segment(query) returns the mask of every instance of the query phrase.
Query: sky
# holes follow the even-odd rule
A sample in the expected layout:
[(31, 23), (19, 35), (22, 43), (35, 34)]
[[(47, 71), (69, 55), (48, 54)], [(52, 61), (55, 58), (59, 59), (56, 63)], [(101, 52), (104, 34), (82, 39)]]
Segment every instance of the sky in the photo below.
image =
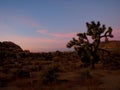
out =
[(0, 0), (0, 41), (11, 41), (17, 44), (22, 48), (25, 50), (29, 50), (32, 52), (39, 52), (54, 51), (58, 50), (61, 51), (70, 50), (66, 48), (66, 44), (70, 41), (69, 40), (76, 36), (77, 33), (87, 32), (86, 24), (84, 23), (94, 21), (99, 21), (107, 27), (111, 26), (113, 28), (113, 32), (114, 38), (110, 40), (120, 40), (120, 0)]

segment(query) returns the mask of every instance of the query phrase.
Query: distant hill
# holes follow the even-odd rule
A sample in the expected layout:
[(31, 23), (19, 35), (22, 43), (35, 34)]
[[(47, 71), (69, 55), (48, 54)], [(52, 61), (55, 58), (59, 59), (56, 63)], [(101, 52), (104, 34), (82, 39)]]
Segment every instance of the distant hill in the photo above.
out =
[(100, 44), (100, 48), (101, 48), (111, 51), (115, 52), (119, 52), (120, 54), (120, 41), (110, 41), (106, 42), (101, 42)]
[[(9, 51), (15, 53), (19, 52), (23, 52), (23, 49), (18, 45), (10, 41), (3, 41), (5, 42), (0, 42), (0, 51)], [(105, 49), (111, 51), (120, 52), (120, 41), (110, 41), (106, 42), (101, 42), (100, 44), (100, 48)]]
[(5, 42), (0, 42), (0, 51), (9, 51), (14, 53), (21, 52), (23, 51), (21, 47), (18, 45), (10, 41), (3, 41)]

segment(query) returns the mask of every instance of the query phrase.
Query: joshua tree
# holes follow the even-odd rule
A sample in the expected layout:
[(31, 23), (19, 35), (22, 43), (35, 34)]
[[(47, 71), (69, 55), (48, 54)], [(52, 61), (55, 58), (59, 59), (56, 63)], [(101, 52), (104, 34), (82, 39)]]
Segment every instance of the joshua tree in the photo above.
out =
[[(96, 23), (93, 21), (89, 23), (87, 22), (86, 24), (87, 28), (87, 32), (85, 33), (79, 33), (77, 34), (78, 38), (78, 39), (73, 38), (73, 39), (68, 42), (67, 47), (69, 48), (74, 47), (74, 48), (77, 52), (80, 57), (80, 58), (83, 63), (91, 65), (92, 68), (94, 68), (95, 62), (96, 64), (99, 60), (99, 54), (98, 56), (97, 52), (99, 49), (100, 40), (103, 38), (105, 38), (105, 41), (108, 41), (108, 37), (112, 38), (113, 37), (112, 32), (112, 28), (110, 27), (107, 28), (107, 30), (105, 25), (101, 25), (99, 21)], [(90, 38), (92, 39), (90, 42)]]

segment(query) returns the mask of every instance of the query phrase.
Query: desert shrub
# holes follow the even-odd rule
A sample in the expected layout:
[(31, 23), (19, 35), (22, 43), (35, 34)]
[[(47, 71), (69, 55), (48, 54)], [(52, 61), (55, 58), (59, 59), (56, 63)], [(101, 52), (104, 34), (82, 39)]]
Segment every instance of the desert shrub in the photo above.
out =
[(9, 68), (4, 68), (2, 71), (2, 73), (8, 74), (9, 70)]
[(26, 58), (30, 55), (26, 52), (21, 52), (18, 54), (20, 58)]
[(9, 79), (5, 78), (0, 78), (0, 87), (2, 87), (6, 86), (6, 85), (9, 81)]
[(47, 84), (57, 81), (57, 77), (56, 72), (58, 72), (60, 70), (56, 67), (53, 68), (44, 73), (42, 77), (44, 79), (42, 80), (43, 84)]
[(53, 56), (52, 56), (51, 52), (47, 53), (46, 53), (44, 57), (46, 61), (47, 60), (52, 60)]
[[(0, 72), (0, 87), (5, 87), (9, 84), (8, 83), (12, 81), (12, 78), (10, 74), (5, 74)], [(0, 90), (1, 90), (1, 89), (0, 88)]]
[(41, 65), (37, 65), (39, 66), (34, 66), (30, 68), (30, 71), (34, 72), (39, 71), (42, 69)]
[(56, 56), (61, 56), (63, 53), (61, 51), (57, 50), (55, 53)]
[(104, 68), (110, 70), (119, 70), (120, 68), (120, 61), (116, 61), (114, 60), (110, 62), (109, 62), (104, 65)]
[(0, 51), (0, 65), (2, 65), (4, 61), (6, 56), (6, 52)]
[(43, 75), (43, 84), (47, 84), (57, 80), (55, 73), (49, 71)]
[(61, 60), (61, 58), (57, 56), (55, 56), (54, 58), (53, 56), (53, 61), (56, 61), (57, 62)]
[(18, 78), (30, 78), (30, 72), (26, 70), (17, 70), (14, 72), (14, 76)]

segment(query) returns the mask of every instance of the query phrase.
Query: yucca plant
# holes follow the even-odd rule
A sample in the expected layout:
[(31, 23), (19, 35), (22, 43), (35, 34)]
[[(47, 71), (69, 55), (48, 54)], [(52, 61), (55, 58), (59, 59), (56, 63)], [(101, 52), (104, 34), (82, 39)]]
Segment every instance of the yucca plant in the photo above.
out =
[[(93, 21), (89, 23), (87, 22), (86, 24), (87, 28), (87, 32), (85, 33), (78, 33), (78, 35), (77, 33), (78, 39), (73, 38), (73, 39), (68, 42), (67, 47), (68, 48), (74, 47), (75, 51), (77, 51), (78, 55), (79, 55), (82, 62), (89, 65), (93, 68), (94, 68), (95, 63), (96, 63), (100, 60), (99, 58), (99, 54), (98, 56), (97, 52), (99, 49), (99, 45), (101, 41), (102, 38), (105, 38), (106, 43), (108, 41), (108, 37), (112, 38), (113, 37), (112, 33), (112, 29), (113, 28), (109, 27), (107, 29), (105, 25), (101, 25), (99, 21), (97, 23)], [(90, 42), (90, 38), (92, 39)]]

